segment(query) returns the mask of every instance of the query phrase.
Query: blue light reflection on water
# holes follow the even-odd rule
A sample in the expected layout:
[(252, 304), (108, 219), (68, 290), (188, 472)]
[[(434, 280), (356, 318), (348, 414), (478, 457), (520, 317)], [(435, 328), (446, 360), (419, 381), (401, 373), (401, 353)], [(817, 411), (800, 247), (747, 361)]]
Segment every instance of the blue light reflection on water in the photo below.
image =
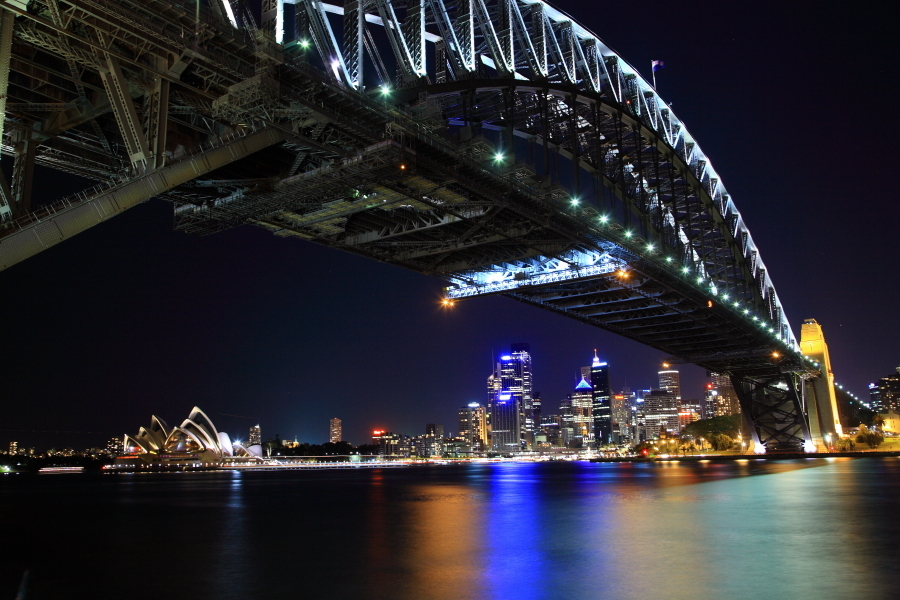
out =
[(531, 464), (500, 463), (490, 466), (489, 495), (485, 508), (485, 527), (487, 547), (480, 571), (484, 585), (484, 598), (506, 598), (513, 597), (525, 600), (540, 599), (547, 574), (553, 569), (541, 543), (534, 543), (536, 539), (549, 542), (554, 531), (547, 531), (545, 525), (545, 515), (540, 504), (541, 494), (539, 488), (541, 481), (536, 472), (541, 465)]
[(0, 509), (5, 517), (2, 539), (14, 550), (0, 566), (0, 598), (13, 596), (23, 568), (32, 568), (35, 600), (76, 596), (145, 598), (180, 597), (229, 599), (269, 596), (322, 598), (447, 599), (677, 598), (704, 599), (900, 597), (894, 557), (900, 534), (896, 503), (900, 493), (900, 459), (809, 459), (792, 461), (612, 464), (608, 463), (500, 464), (353, 471), (4, 477), (0, 482)]

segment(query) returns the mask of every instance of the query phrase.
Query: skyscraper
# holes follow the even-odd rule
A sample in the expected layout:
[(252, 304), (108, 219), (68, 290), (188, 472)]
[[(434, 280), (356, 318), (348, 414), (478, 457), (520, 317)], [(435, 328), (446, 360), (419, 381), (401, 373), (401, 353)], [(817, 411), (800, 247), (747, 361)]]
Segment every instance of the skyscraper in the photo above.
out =
[(488, 378), (491, 434), (491, 445), (494, 451), (503, 452), (515, 452), (532, 443), (535, 425), (532, 398), (532, 384), (531, 361), (528, 344), (513, 344), (510, 354), (502, 355), (496, 364), (494, 373)]
[(470, 446), (472, 450), (478, 452), (484, 450), (485, 442), (487, 439), (487, 421), (485, 407), (474, 401), (467, 406), (459, 409), (459, 436), (465, 440)]
[[(520, 413), (520, 445), (524, 448), (530, 449), (533, 444), (534, 431), (539, 427), (539, 419), (535, 420), (535, 413), (532, 378), (532, 360), (530, 354), (530, 346), (526, 343), (511, 344), (511, 352), (516, 368), (516, 377), (521, 380)], [(538, 414), (541, 408), (538, 404)]]
[[(897, 373), (889, 375), (880, 379), (877, 383), (870, 385), (870, 395), (874, 401), (877, 398), (879, 406), (873, 409), (883, 413), (892, 410), (895, 412), (900, 412), (900, 367), (897, 367)], [(872, 394), (872, 385), (875, 385), (877, 389), (877, 394)]]
[(620, 394), (613, 394), (611, 397), (611, 410), (612, 432), (613, 442), (620, 443), (631, 439), (631, 420), (632, 412), (630, 404), (630, 395), (624, 392)]
[(592, 405), (592, 416), (594, 424), (594, 435), (595, 443), (598, 448), (606, 444), (610, 443), (612, 430), (611, 409), (611, 394), (609, 380), (608, 364), (599, 360), (596, 349), (595, 354), (591, 367)]
[(727, 416), (740, 413), (740, 404), (730, 378), (728, 375), (712, 372), (707, 372), (708, 380), (703, 417), (707, 419), (718, 416)]
[(647, 441), (660, 437), (661, 432), (664, 428), (668, 434), (678, 433), (680, 429), (679, 416), (679, 400), (673, 391), (654, 390), (644, 396), (644, 415)]
[(342, 441), (342, 423), (341, 419), (337, 418), (332, 418), (330, 421), (330, 430), (329, 441), (332, 443), (336, 443)]
[(259, 424), (255, 426), (251, 426), (249, 431), (248, 446), (261, 445), (261, 430)]
[(577, 384), (574, 391), (570, 396), (574, 421), (573, 423), (576, 446), (585, 447), (590, 447), (594, 444), (593, 401), (593, 393), (592, 386), (582, 377), (581, 381)]
[(659, 389), (663, 391), (671, 392), (675, 394), (676, 398), (681, 398), (680, 375), (678, 370), (669, 369), (658, 372), (659, 382)]

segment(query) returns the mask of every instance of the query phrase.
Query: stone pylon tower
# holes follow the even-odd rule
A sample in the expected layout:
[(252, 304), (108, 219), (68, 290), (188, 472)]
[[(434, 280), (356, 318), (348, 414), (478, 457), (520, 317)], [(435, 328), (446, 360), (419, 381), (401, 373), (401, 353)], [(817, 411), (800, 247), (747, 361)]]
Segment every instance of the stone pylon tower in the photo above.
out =
[(810, 434), (817, 444), (822, 443), (827, 444), (826, 435), (832, 443), (843, 434), (840, 422), (834, 385), (834, 379), (827, 346), (821, 326), (813, 319), (806, 319), (802, 325), (800, 344), (802, 353), (819, 363), (821, 376), (807, 380), (805, 389), (807, 409), (810, 423)]

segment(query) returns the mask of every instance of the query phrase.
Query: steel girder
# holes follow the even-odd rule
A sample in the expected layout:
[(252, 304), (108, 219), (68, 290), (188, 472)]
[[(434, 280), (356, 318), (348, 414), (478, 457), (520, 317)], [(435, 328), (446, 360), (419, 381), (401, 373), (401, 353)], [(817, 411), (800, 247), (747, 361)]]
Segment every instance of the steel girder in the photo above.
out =
[(809, 420), (803, 405), (801, 388), (803, 381), (796, 373), (777, 370), (741, 369), (732, 369), (731, 380), (740, 402), (745, 428), (751, 432), (757, 451), (764, 448), (769, 452), (798, 452), (811, 451), (815, 447), (810, 434)]

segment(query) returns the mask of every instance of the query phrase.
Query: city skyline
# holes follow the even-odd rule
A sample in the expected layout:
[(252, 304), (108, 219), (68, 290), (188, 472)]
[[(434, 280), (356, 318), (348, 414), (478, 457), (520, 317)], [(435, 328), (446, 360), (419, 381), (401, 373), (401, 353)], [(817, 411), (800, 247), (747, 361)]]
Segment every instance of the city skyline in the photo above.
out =
[[(4, 428), (19, 431), (97, 431), (93, 434), (66, 433), (78, 447), (97, 443), (139, 421), (145, 413), (179, 416), (186, 406), (203, 405), (213, 413), (244, 415), (252, 420), (215, 416), (228, 430), (243, 431), (252, 422), (284, 437), (312, 436), (333, 413), (358, 417), (345, 427), (351, 440), (362, 440), (376, 424), (415, 431), (426, 421), (452, 422), (459, 406), (483, 399), (483, 377), (492, 351), (515, 340), (530, 340), (536, 358), (535, 377), (545, 402), (556, 402), (568, 393), (586, 348), (597, 348), (612, 366), (612, 389), (649, 387), (664, 354), (502, 297), (480, 298), (441, 309), (441, 282), (307, 243), (280, 239), (250, 226), (199, 239), (171, 232), (171, 206), (154, 200), (3, 272), (1, 309), (6, 316), (0, 373), (6, 383)], [(656, 84), (717, 166), (759, 245), (796, 335), (805, 319), (814, 318), (824, 327), (836, 379), (867, 401), (867, 386), (900, 365), (894, 342), (900, 332), (900, 317), (890, 306), (898, 208), (892, 198), (890, 158), (864, 136), (851, 151), (820, 155), (850, 118), (834, 122), (834, 106), (847, 106), (846, 114), (887, 113), (894, 84), (890, 62), (870, 27), (883, 21), (861, 9), (839, 17), (825, 10), (807, 28), (791, 25), (809, 16), (801, 8), (772, 2), (750, 9), (709, 2), (676, 7), (661, 3), (653, 10), (619, 4), (592, 11), (566, 1), (554, 3), (580, 20), (646, 76), (652, 59), (666, 60)], [(64, 175), (38, 175), (34, 192), (40, 201), (56, 199), (75, 189)], [(866, 95), (836, 83), (811, 66), (824, 63), (868, 81)], [(681, 365), (683, 389), (695, 389), (706, 380), (702, 370)], [(27, 445), (50, 443), (51, 433), (7, 433)], [(874, 173), (863, 192), (852, 177), (832, 177), (831, 173)], [(704, 31), (704, 38), (685, 45), (683, 29)], [(877, 218), (850, 209), (850, 203), (865, 201)], [(638, 20), (655, 35), (636, 35)], [(366, 355), (350, 370), (344, 361)], [(434, 390), (434, 381), (452, 383), (452, 387)], [(721, 23), (746, 22), (742, 28), (721, 27)], [(849, 253), (836, 236), (857, 248)], [(899, 125), (887, 122), (888, 136)], [(9, 177), (10, 158), (2, 161)]]

